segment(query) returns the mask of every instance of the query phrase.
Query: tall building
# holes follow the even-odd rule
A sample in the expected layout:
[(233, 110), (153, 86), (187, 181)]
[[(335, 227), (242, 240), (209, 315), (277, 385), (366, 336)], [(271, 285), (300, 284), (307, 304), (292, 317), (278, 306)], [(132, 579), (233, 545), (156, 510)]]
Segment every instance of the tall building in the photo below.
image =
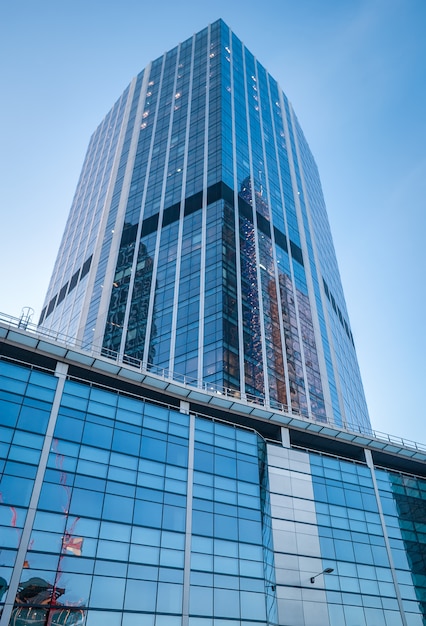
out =
[(92, 137), (39, 325), (0, 315), (0, 626), (425, 626), (426, 620), (426, 446), (374, 433), (370, 426), (316, 167), (290, 104), (274, 80), (220, 20), (148, 65), (131, 83)]
[(92, 136), (39, 323), (41, 327), (74, 339), (77, 346), (102, 349), (102, 354), (136, 361), (155, 372), (163, 371), (251, 399), (318, 421), (367, 432), (371, 429), (316, 165), (289, 101), (276, 82), (221, 19), (150, 63), (130, 84)]

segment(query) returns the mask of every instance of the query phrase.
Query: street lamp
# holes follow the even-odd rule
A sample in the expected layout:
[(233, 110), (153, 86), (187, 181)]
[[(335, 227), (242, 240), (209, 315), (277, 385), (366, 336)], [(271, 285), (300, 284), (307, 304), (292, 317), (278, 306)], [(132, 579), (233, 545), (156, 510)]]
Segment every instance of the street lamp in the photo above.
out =
[(325, 568), (324, 570), (316, 575), (311, 577), (309, 581), (313, 584), (316, 578), (321, 575), (324, 574), (329, 574), (335, 571), (334, 570), (333, 568)]

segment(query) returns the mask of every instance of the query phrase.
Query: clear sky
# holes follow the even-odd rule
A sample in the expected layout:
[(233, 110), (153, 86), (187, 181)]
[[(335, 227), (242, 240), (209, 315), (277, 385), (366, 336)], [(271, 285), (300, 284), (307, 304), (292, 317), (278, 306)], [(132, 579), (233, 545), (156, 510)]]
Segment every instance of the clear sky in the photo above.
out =
[(319, 167), (372, 423), (375, 429), (426, 443), (426, 410), (422, 395), (426, 382), (426, 0), (213, 0), (148, 1), (144, 0), (0, 0), (0, 265), (3, 277), (0, 298), (0, 311), (19, 317), (23, 306), (32, 306), (38, 319), (90, 135), (134, 75), (153, 59), (221, 16), (280, 84), (292, 102)]

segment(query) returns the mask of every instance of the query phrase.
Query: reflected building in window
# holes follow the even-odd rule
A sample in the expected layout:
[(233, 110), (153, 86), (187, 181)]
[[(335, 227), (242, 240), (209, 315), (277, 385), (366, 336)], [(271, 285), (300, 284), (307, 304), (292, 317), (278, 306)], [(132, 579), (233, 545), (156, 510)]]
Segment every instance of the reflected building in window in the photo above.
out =
[(243, 398), (258, 398), (273, 407), (284, 405), (286, 412), (368, 432), (370, 425), (359, 370), (316, 165), (291, 105), (279, 85), (221, 19), (151, 62), (129, 85), (92, 135), (39, 323), (41, 327), (74, 338), (76, 345), (98, 348), (107, 356), (134, 359), (153, 371), (164, 371), (219, 388), (231, 389)]

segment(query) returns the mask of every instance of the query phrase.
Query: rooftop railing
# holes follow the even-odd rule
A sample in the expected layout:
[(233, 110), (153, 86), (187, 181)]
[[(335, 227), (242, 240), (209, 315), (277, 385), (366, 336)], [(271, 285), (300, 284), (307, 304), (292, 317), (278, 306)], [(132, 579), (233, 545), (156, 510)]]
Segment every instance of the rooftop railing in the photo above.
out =
[(0, 312), (0, 323), (11, 328), (16, 328), (38, 338), (44, 338), (60, 344), (69, 349), (77, 349), (95, 358), (100, 357), (113, 361), (118, 364), (132, 367), (142, 372), (160, 377), (168, 381), (180, 384), (250, 405), (256, 405), (264, 409), (284, 414), (293, 418), (344, 431), (364, 437), (370, 437), (398, 447), (403, 447), (426, 453), (426, 445), (403, 438), (371, 429), (362, 429), (359, 424), (337, 424), (322, 416), (320, 417), (299, 410), (271, 399), (267, 400), (265, 397), (242, 392), (238, 389), (221, 386), (208, 381), (201, 380), (148, 363), (136, 358), (104, 347), (88, 345), (77, 341), (73, 338), (48, 328), (36, 325), (23, 318), (17, 318)]

